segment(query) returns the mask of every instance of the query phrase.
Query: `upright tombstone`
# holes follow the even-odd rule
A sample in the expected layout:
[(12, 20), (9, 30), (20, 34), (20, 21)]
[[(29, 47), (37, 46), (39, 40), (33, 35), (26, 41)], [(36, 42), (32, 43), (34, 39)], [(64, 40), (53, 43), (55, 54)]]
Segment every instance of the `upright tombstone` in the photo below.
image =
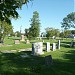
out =
[(24, 35), (21, 35), (21, 41), (25, 41), (25, 40), (24, 37), (25, 39)]
[(70, 47), (74, 47), (74, 41), (72, 39), (70, 46)]
[(57, 48), (60, 50), (60, 40), (58, 40)]
[(20, 41), (19, 40), (15, 40), (14, 43), (16, 44), (20, 44)]
[(56, 43), (53, 43), (52, 46), (52, 50), (55, 51), (56, 49)]
[(39, 43), (33, 43), (32, 46), (32, 55), (40, 55), (44, 54), (44, 53), (42, 49), (43, 49), (43, 43), (41, 42), (37, 42)]
[(46, 51), (49, 52), (50, 52), (50, 43), (48, 41), (46, 44)]
[(51, 55), (47, 55), (49, 56), (45, 56), (45, 65), (49, 67), (51, 66), (53, 62), (52, 57)]

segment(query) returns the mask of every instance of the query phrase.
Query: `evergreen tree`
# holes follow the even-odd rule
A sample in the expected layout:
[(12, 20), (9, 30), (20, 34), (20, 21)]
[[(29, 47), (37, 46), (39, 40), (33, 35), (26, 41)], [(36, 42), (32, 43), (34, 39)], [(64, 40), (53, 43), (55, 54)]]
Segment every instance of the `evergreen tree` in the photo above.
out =
[(31, 26), (29, 29), (29, 33), (30, 37), (33, 37), (31, 38), (35, 37), (34, 38), (40, 36), (39, 35), (40, 31), (40, 25), (39, 14), (36, 10), (34, 13), (33, 11), (33, 16), (30, 21), (32, 23), (30, 24)]

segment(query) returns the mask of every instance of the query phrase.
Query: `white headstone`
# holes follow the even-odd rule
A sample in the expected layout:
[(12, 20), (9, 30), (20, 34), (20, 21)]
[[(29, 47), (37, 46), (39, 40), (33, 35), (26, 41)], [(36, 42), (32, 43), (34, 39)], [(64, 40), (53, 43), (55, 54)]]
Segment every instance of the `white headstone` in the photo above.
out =
[(50, 52), (50, 43), (48, 41), (46, 44), (46, 51), (49, 52)]
[(41, 42), (37, 42), (39, 43), (33, 43), (32, 46), (32, 55), (41, 55), (45, 53), (42, 51), (43, 47), (43, 43)]
[(24, 35), (21, 35), (21, 41), (25, 41), (25, 40), (24, 37), (25, 39)]
[(56, 49), (56, 43), (53, 43), (52, 46), (52, 50), (55, 51)]

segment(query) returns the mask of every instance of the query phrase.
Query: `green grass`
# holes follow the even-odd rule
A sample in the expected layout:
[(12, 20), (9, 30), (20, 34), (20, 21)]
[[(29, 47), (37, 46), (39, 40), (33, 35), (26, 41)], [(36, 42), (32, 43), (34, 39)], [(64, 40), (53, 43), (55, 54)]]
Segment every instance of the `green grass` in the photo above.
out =
[(20, 44), (14, 44), (14, 39), (21, 39), (18, 37), (10, 37), (8, 40), (7, 36), (4, 41), (4, 46), (3, 44), (0, 48), (0, 50), (15, 50), (22, 49), (31, 48), (31, 43), (29, 44), (24, 43), (26, 42), (20, 42)]
[[(73, 48), (66, 48), (62, 47), (61, 50), (59, 50), (52, 52), (52, 51), (48, 53), (46, 51), (44, 55), (40, 56), (31, 56), (31, 53), (30, 51), (26, 52), (14, 53), (6, 53), (8, 54), (4, 53), (1, 53), (0, 56), (0, 68), (1, 66), (0, 70), (0, 74), (3, 75), (26, 75), (24, 74), (29, 75), (75, 75), (75, 49)], [(44, 57), (48, 55), (52, 55), (53, 61), (53, 65), (51, 67), (47, 67), (45, 64), (45, 59)], [(30, 57), (26, 58), (22, 58), (20, 55), (22, 54), (26, 54), (30, 55)]]
[[(73, 39), (63, 39), (65, 40), (61, 40), (61, 49), (59, 50), (49, 52), (45, 52), (45, 54), (40, 56), (31, 56), (31, 51), (25, 51), (17, 53), (0, 53), (0, 75), (75, 75), (75, 48), (70, 48), (68, 44), (70, 44), (70, 41)], [(53, 62), (52, 66), (49, 67), (45, 65), (45, 56), (46, 56), (48, 55), (52, 55)], [(23, 43), (22, 41), (20, 45), (15, 45), (12, 43), (10, 44), (12, 44), (14, 48), (19, 49), (17, 48), (22, 48), (19, 46), (29, 47), (29, 43), (28, 45)], [(46, 42), (50, 41), (51, 45), (53, 42), (57, 42), (59, 40), (45, 40), (45, 42)], [(22, 54), (26, 54), (30, 56), (31, 57), (23, 58), (21, 56)], [(30, 41), (33, 42), (34, 42), (34, 40)], [(0, 48), (1, 50), (1, 46)], [(31, 47), (31, 44), (30, 45)], [(6, 50), (6, 47), (5, 48)]]

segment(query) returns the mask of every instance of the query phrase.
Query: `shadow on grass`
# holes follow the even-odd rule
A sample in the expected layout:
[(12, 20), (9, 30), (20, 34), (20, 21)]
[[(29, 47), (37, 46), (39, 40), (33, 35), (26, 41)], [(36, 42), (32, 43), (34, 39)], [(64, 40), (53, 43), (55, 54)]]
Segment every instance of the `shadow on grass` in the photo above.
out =
[[(60, 59), (53, 59), (53, 65), (50, 67), (46, 67), (45, 64), (45, 58), (41, 56), (31, 56), (31, 51), (25, 51), (18, 53), (0, 53), (0, 75), (75, 75), (75, 51), (71, 50), (72, 51), (68, 51), (63, 57), (65, 59), (69, 59), (69, 61), (67, 61)], [(29, 57), (23, 58), (20, 56), (25, 54), (29, 55)]]
[(66, 48), (70, 48), (70, 46), (71, 42), (61, 42), (61, 46)]

